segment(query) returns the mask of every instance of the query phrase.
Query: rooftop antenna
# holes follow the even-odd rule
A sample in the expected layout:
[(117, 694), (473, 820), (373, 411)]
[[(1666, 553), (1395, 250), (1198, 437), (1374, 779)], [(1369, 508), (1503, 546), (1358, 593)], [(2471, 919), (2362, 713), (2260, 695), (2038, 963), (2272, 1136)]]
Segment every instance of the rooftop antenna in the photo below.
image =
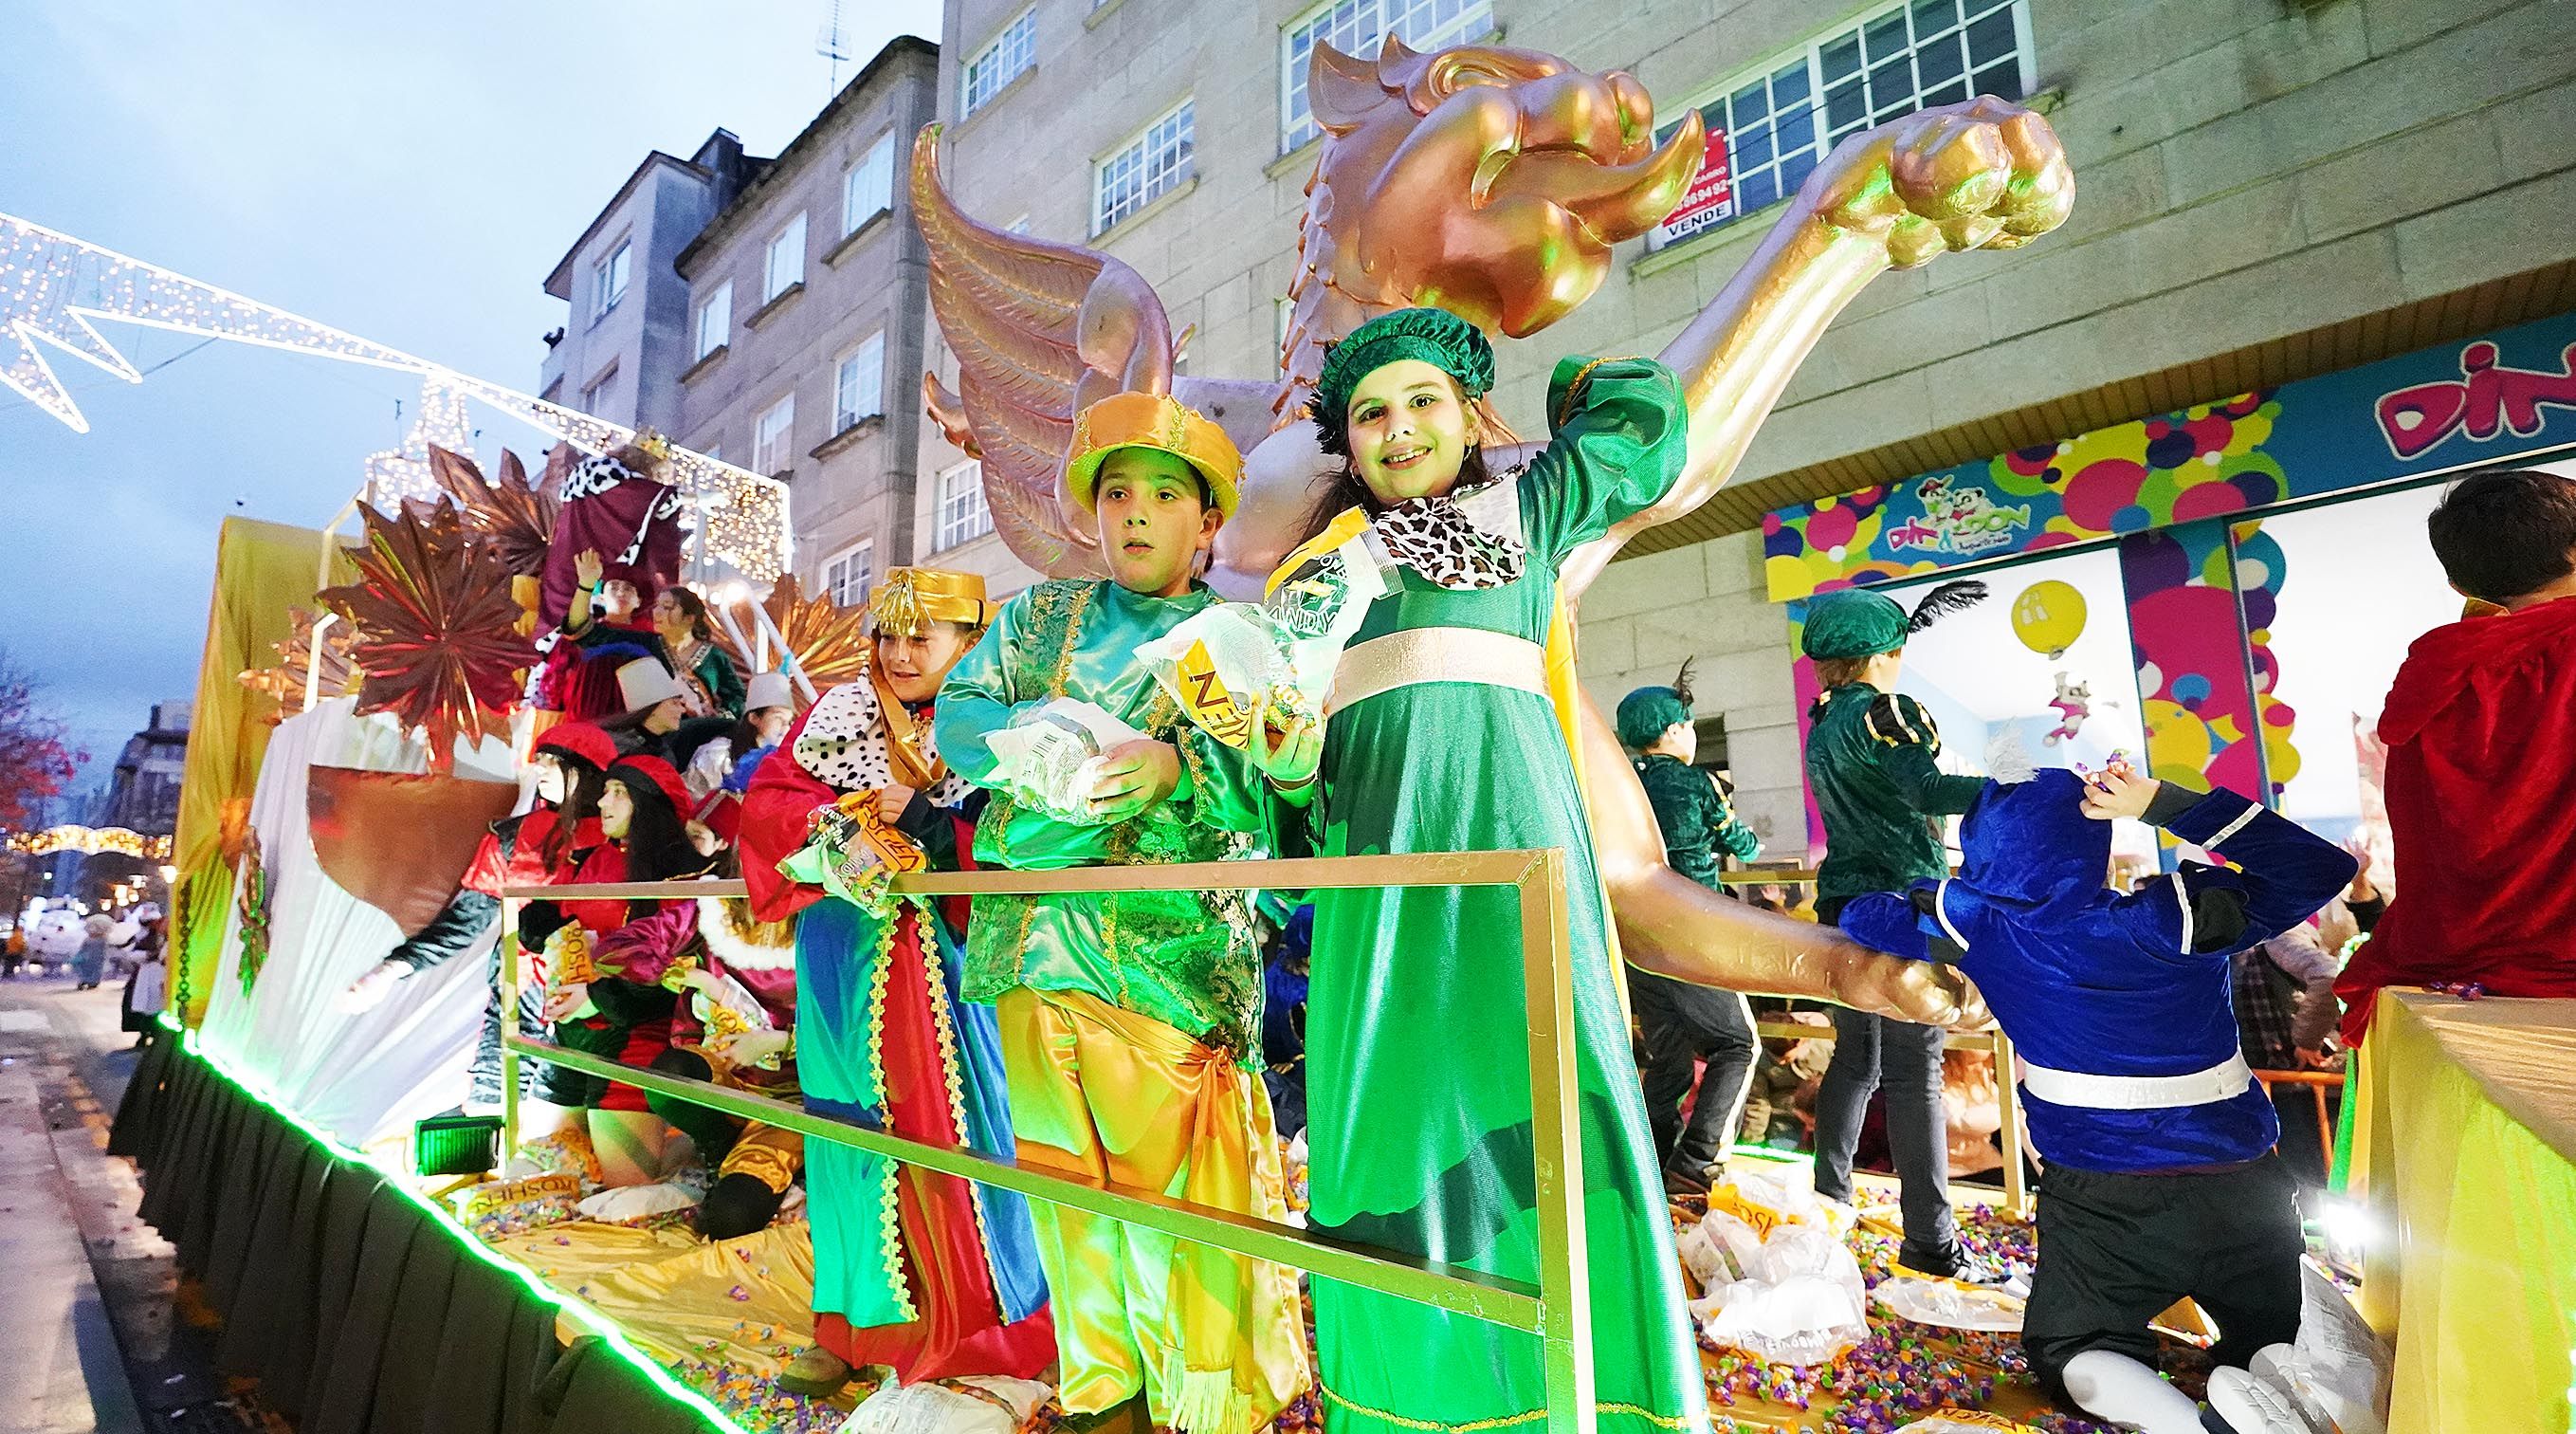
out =
[(838, 66), (849, 57), (847, 36), (841, 24), (841, 6), (838, 0), (827, 0), (827, 19), (817, 32), (815, 52), (829, 61), (827, 100), (838, 92)]

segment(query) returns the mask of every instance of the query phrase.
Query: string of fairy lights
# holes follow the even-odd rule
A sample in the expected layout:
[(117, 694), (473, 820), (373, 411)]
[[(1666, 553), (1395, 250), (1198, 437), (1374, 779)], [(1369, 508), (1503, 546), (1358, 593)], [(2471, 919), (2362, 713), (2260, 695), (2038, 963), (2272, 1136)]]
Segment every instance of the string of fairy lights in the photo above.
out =
[[(443, 366), (0, 212), (0, 382), (79, 433), (90, 425), (46, 357), (47, 348), (139, 384), (143, 375), (92, 322), (103, 319), (421, 374), (424, 387), (420, 412), (402, 448), (371, 455), (367, 465), (369, 498), (430, 497), (426, 444), (465, 451), (471, 432), (463, 400), (471, 398), (589, 452), (603, 452), (629, 439), (633, 431)], [(701, 517), (703, 551), (758, 582), (776, 578), (790, 566), (790, 532), (786, 488), (775, 480), (674, 445), (670, 451), (672, 480)]]
[(37, 831), (10, 834), (5, 842), (9, 849), (38, 858), (69, 852), (87, 855), (112, 854), (147, 860), (167, 859), (171, 851), (170, 836), (146, 836), (122, 827), (93, 828), (77, 825), (61, 825)]

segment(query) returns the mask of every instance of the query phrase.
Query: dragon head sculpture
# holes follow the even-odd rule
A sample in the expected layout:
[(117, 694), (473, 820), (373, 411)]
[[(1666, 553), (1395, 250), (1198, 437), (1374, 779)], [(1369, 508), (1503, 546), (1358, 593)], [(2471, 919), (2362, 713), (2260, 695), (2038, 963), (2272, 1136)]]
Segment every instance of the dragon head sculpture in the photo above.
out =
[(1420, 55), (1390, 36), (1373, 63), (1319, 44), (1309, 73), (1310, 106), (1325, 135), (1304, 218), (1279, 412), (1292, 413), (1317, 375), (1325, 345), (1384, 309), (1419, 304), (1443, 307), (1495, 332), (1526, 337), (1565, 316), (1596, 291), (1609, 270), (1612, 245), (1647, 231), (1679, 202), (1704, 150), (1700, 119), (1692, 113), (1660, 148), (1653, 143), (1653, 103), (1643, 87), (1625, 72), (1592, 75), (1551, 54), (1497, 47), (1461, 47)]

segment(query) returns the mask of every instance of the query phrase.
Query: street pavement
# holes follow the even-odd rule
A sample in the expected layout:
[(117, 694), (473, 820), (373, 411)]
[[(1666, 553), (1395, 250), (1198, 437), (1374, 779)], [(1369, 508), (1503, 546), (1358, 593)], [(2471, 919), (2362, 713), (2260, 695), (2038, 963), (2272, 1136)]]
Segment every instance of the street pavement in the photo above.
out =
[(140, 1192), (130, 1161), (106, 1155), (110, 1122), (135, 1062), (130, 1035), (120, 1029), (121, 993), (116, 984), (76, 993), (67, 974), (0, 978), (0, 1274), (9, 1282), (0, 1316), (0, 1434), (126, 1434), (146, 1430), (195, 1434), (279, 1424), (212, 1370), (210, 1323), (185, 1317), (191, 1303), (176, 1276), (172, 1247), (134, 1216)]

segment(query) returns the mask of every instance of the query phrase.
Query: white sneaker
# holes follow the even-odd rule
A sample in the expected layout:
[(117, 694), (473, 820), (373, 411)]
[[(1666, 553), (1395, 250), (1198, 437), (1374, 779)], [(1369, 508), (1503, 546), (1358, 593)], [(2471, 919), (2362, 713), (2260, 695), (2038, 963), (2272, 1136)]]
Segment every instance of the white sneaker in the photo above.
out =
[(2334, 1434), (2330, 1427), (2312, 1422), (2294, 1401), (2279, 1388), (2245, 1370), (2222, 1366), (2212, 1372), (2207, 1389), (2209, 1407), (2239, 1434)]

